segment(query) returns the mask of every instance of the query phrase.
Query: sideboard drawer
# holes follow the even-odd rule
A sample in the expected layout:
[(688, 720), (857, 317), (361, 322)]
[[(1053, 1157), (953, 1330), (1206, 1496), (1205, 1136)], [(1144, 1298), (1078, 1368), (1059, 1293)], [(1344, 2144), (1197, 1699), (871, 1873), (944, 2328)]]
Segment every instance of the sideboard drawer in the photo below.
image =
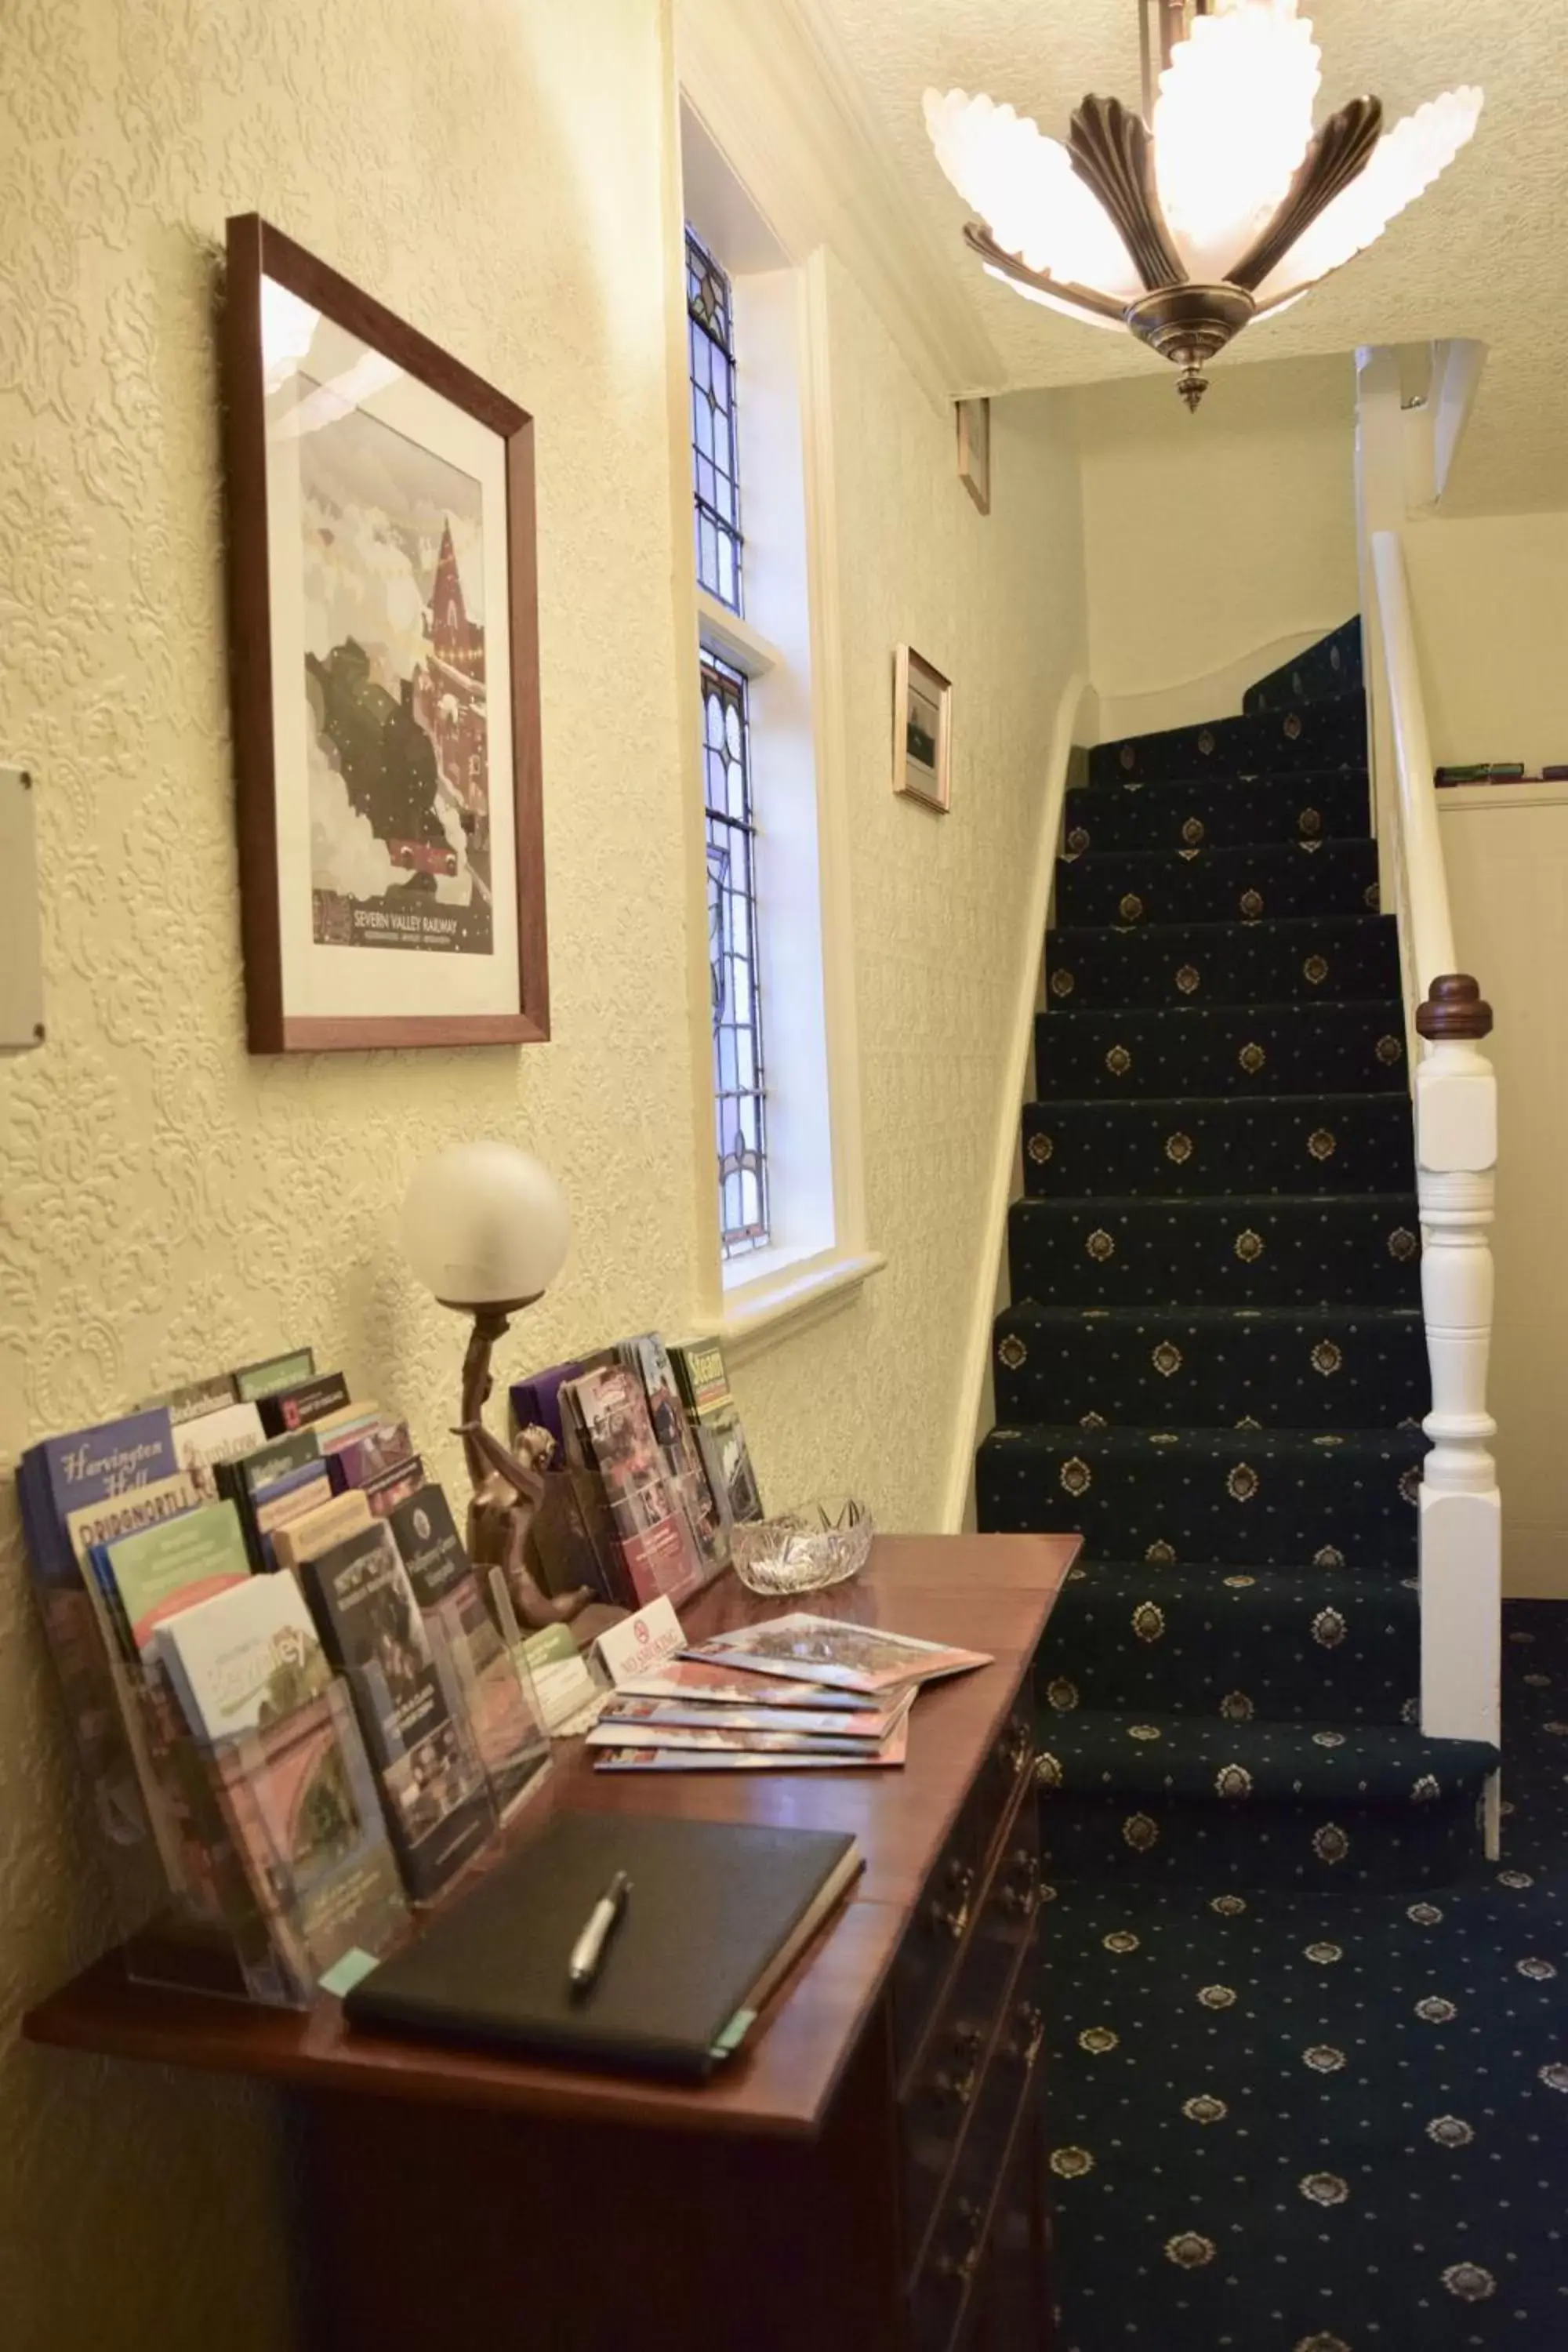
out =
[(1026, 2135), (1037, 2130), (1037, 2075), (1044, 2025), (1031, 1970), (1020, 1976), (955, 2164), (911, 2297), (911, 2330), (915, 2352), (947, 2352), (963, 2318), (973, 2290), (996, 2252), (997, 2228), (1016, 2178), (1014, 2158)]
[(958, 2148), (973, 2121), (1002, 2045), (1013, 1989), (1032, 1983), (1032, 1958), (1039, 1883), (1037, 1814), (1032, 1802), (1025, 1801), (1010, 1825), (955, 1978), (921, 2046), (900, 2111), (903, 2154), (905, 2245), (911, 2265), (917, 2261), (925, 2231)]
[(982, 1902), (997, 1841), (1023, 1785), (1029, 1807), (1035, 1748), (1032, 1678), (1026, 1674), (1013, 1708), (993, 1744), (960, 1814), (926, 1882), (894, 1966), (892, 1990), (895, 2058), (900, 2076), (916, 2053), (934, 2010), (953, 1974)]

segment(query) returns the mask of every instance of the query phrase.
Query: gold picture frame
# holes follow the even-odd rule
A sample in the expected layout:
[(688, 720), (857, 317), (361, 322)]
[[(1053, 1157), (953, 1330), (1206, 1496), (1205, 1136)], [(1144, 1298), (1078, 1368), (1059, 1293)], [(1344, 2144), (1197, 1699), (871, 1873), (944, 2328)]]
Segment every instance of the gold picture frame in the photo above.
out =
[(951, 680), (906, 643), (896, 650), (894, 682), (894, 791), (946, 814), (951, 806)]

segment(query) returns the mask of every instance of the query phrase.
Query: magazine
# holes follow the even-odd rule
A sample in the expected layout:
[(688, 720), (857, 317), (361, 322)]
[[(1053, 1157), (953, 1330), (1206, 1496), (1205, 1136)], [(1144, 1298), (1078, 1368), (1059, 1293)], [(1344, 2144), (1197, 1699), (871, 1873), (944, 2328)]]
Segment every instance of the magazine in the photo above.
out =
[(858, 1743), (854, 1753), (824, 1751), (820, 1747), (777, 1749), (702, 1748), (698, 1749), (622, 1746), (595, 1749), (595, 1769), (607, 1771), (856, 1769), (903, 1766), (907, 1752), (907, 1722), (902, 1722), (887, 1740), (875, 1746)]
[(735, 1628), (686, 1650), (689, 1658), (868, 1694), (879, 1694), (972, 1670), (993, 1662), (989, 1654), (894, 1633), (885, 1630), (802, 1612), (748, 1627)]
[(696, 1701), (710, 1704), (765, 1706), (771, 1708), (803, 1706), (814, 1709), (861, 1710), (865, 1702), (859, 1694), (837, 1691), (816, 1682), (785, 1680), (771, 1674), (764, 1677), (742, 1669), (679, 1657), (668, 1660), (654, 1672), (626, 1680), (618, 1688), (627, 1697)]
[(711, 1702), (645, 1698), (618, 1692), (607, 1701), (601, 1722), (612, 1731), (637, 1724), (657, 1727), (688, 1727), (699, 1729), (824, 1737), (853, 1743), (884, 1738), (912, 1704), (913, 1691), (909, 1689), (889, 1706), (865, 1710), (859, 1708), (754, 1706), (715, 1706)]

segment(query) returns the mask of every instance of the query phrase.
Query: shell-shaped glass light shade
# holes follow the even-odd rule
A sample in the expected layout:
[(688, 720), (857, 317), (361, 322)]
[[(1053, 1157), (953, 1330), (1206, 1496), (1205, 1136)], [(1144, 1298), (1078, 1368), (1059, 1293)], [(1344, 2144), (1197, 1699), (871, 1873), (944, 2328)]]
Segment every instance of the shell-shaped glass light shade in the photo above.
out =
[(995, 243), (1036, 271), (1131, 301), (1143, 286), (1121, 236), (1092, 192), (1076, 174), (1067, 148), (1007, 106), (953, 89), (943, 95), (929, 89), (923, 99), (925, 118), (938, 162), (947, 177), (989, 227)]
[[(1311, 146), (1321, 56), (1297, 0), (1215, 0), (1211, 12), (1196, 17), (1163, 75), (1151, 130), (1155, 188), (1171, 240), (1194, 284), (1222, 284), (1275, 217)], [(1070, 301), (1075, 286), (1128, 305), (1144, 290), (1122, 236), (1064, 147), (1007, 105), (956, 89), (924, 93), (925, 121), (942, 170), (973, 208), (1001, 251), (1055, 283), (1055, 291), (1007, 278), (1019, 295), (1096, 324), (1109, 323)], [(1380, 140), (1364, 169), (1309, 226), (1256, 292), (1259, 309), (1277, 316), (1286, 301), (1354, 257), (1444, 171), (1476, 130), (1484, 98), (1468, 85), (1425, 104)]]
[(420, 1165), (405, 1195), (401, 1222), (401, 1244), (416, 1276), (441, 1302), (460, 1307), (498, 1307), (536, 1298), (558, 1274), (568, 1251), (571, 1225), (567, 1202), (555, 1179), (541, 1162), (515, 1147), (494, 1139), (450, 1145)]
[(1438, 178), (1475, 132), (1485, 100), (1480, 88), (1463, 86), (1423, 105), (1381, 139), (1364, 170), (1308, 228), (1258, 291), (1259, 301), (1270, 302), (1310, 285), (1341, 267), (1375, 241), (1394, 216), (1420, 196)]
[(1296, 16), (1295, 0), (1240, 0), (1226, 13), (1197, 17), (1162, 76), (1152, 124), (1156, 184), (1164, 217), (1193, 280), (1218, 283), (1267, 226), (1286, 194), (1311, 138), (1321, 58), (1309, 20)]

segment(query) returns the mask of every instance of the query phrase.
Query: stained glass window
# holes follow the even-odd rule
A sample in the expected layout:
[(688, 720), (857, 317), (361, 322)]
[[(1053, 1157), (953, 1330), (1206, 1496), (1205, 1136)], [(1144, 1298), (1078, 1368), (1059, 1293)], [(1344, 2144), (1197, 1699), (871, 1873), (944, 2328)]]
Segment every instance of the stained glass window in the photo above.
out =
[(689, 227), (686, 245), (697, 569), (700, 584), (736, 613), (742, 612), (742, 541), (731, 288), (725, 272)]
[(764, 1080), (756, 933), (755, 839), (750, 776), (746, 678), (709, 651), (702, 658), (703, 751), (716, 1119), (722, 1245), (727, 1259), (766, 1246), (769, 1237)]

